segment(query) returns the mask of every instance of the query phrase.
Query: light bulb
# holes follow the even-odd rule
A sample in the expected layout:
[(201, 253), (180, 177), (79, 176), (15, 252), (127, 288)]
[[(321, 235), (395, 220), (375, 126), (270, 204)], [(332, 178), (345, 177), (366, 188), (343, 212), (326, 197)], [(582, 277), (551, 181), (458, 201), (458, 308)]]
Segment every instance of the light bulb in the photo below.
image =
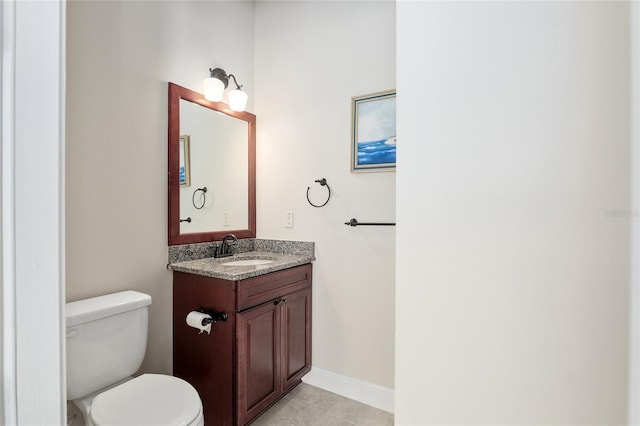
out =
[(225, 87), (223, 82), (216, 78), (208, 78), (203, 81), (204, 89), (204, 96), (206, 100), (210, 101), (217, 102), (221, 101), (223, 96)]
[(229, 106), (231, 110), (241, 112), (245, 110), (248, 98), (248, 95), (243, 91), (239, 89), (234, 89), (228, 93)]

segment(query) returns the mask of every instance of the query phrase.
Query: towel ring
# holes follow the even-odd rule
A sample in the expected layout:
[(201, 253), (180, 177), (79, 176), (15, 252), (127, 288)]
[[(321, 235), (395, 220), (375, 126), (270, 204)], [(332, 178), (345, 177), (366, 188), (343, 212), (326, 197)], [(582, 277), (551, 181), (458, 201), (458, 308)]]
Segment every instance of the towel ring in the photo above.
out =
[(323, 204), (319, 205), (313, 204), (309, 198), (309, 193), (310, 187), (307, 188), (306, 196), (307, 198), (308, 203), (312, 206), (318, 208), (320, 208), (326, 205), (330, 199), (331, 195), (331, 191), (329, 186), (325, 178), (324, 178), (319, 179), (314, 181), (322, 186), (326, 186), (328, 191), (328, 195), (327, 199)]
[[(203, 188), (198, 188), (193, 192), (192, 199), (192, 203), (195, 209), (202, 209), (204, 206), (206, 202), (206, 197), (207, 187), (201, 187)], [(202, 191), (202, 196), (201, 198), (202, 202), (200, 206), (197, 206), (195, 201), (195, 197), (198, 192)]]

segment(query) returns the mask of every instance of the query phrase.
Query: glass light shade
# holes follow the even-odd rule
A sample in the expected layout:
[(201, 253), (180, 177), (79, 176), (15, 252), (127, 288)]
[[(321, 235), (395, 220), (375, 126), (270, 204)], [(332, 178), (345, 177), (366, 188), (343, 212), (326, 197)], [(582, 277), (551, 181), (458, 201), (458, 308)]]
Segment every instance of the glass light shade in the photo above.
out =
[(225, 87), (223, 82), (216, 78), (208, 78), (203, 81), (204, 89), (204, 96), (206, 100), (210, 101), (217, 102), (221, 101), (223, 96)]
[(230, 109), (234, 111), (241, 112), (245, 110), (248, 98), (248, 95), (244, 91), (237, 89), (233, 89), (235, 90), (230, 91), (228, 95), (229, 105)]

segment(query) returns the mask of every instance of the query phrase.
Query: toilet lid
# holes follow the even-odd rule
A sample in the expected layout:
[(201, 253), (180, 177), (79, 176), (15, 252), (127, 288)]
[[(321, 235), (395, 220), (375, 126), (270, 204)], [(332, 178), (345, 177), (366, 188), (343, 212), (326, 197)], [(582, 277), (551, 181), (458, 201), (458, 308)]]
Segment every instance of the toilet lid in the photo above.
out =
[(197, 392), (190, 384), (183, 380), (173, 376), (152, 374), (144, 374), (98, 395), (94, 400), (91, 406), (91, 418), (95, 425), (103, 425), (174, 426), (186, 426), (199, 416), (202, 409), (201, 401)]

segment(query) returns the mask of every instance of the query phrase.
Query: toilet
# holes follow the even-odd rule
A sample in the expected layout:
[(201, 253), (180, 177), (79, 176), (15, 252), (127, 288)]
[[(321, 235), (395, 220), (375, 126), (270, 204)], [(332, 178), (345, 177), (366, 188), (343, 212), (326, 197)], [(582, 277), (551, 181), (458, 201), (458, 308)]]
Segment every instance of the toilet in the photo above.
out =
[[(151, 303), (151, 296), (135, 291), (125, 291), (68, 303), (66, 303), (66, 314), (67, 400), (71, 402), (77, 417), (81, 417), (86, 426), (126, 425), (151, 426), (204, 426), (204, 419), (201, 400), (195, 388), (180, 378), (158, 374), (144, 374), (134, 378), (132, 374), (138, 371), (146, 351), (148, 320), (148, 307)], [(83, 424), (80, 419), (69, 418), (69, 425)]]

